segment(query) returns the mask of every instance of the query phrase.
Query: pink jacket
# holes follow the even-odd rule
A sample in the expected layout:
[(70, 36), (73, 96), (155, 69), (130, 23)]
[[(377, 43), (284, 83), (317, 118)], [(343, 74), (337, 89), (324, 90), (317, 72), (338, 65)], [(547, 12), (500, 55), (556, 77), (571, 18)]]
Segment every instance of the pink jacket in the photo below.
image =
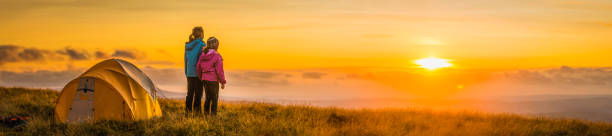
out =
[(225, 84), (226, 82), (223, 69), (223, 64), (221, 55), (213, 49), (208, 49), (210, 50), (206, 53), (201, 55), (197, 63), (197, 71), (196, 71), (201, 80), (212, 81), (218, 81), (222, 84)]

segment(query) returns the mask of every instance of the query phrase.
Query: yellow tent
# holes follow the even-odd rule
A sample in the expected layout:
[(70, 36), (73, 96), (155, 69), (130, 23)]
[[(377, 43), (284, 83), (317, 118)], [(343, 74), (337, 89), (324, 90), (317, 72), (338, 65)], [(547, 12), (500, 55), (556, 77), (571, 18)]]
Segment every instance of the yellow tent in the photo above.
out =
[(133, 120), (148, 119), (154, 117), (158, 117), (162, 115), (160, 107), (156, 99), (156, 93), (158, 90), (149, 78), (144, 73), (131, 63), (120, 59), (109, 59), (97, 64), (78, 77), (67, 84), (63, 89), (56, 103), (54, 119), (59, 122), (79, 122), (101, 120)]

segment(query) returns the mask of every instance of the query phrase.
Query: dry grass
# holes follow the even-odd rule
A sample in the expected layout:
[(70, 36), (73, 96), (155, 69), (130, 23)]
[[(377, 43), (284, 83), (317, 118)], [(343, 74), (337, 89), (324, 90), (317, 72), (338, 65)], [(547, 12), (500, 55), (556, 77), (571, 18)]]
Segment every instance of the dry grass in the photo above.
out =
[(612, 124), (597, 122), (563, 119), (554, 119), (535, 117), (527, 117), (510, 114), (491, 114), (471, 112), (442, 112), (412, 109), (401, 109), (353, 110), (304, 106), (284, 106), (272, 104), (248, 102), (221, 102), (218, 117), (185, 117), (183, 111), (184, 105), (182, 100), (160, 99), (160, 103), (164, 112), (164, 117), (141, 121), (101, 121), (94, 123), (70, 124), (52, 123), (53, 102), (58, 95), (58, 91), (17, 88), (0, 88), (0, 116), (17, 115), (24, 115), (33, 117), (26, 126), (19, 128), (12, 128), (0, 127), (0, 135), (429, 135), (455, 135), (459, 136), (486, 135), (504, 136), (539, 135), (555, 136), (570, 135), (612, 135)]

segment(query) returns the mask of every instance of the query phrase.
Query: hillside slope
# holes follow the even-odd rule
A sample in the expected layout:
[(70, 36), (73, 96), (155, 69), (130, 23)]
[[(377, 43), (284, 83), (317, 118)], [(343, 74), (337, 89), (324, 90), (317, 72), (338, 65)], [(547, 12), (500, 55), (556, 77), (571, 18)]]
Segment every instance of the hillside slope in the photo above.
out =
[(527, 117), (509, 114), (492, 114), (469, 112), (438, 112), (426, 110), (410, 109), (399, 109), (353, 110), (304, 106), (284, 106), (272, 104), (249, 102), (221, 102), (218, 117), (185, 117), (183, 113), (184, 105), (183, 101), (170, 99), (160, 99), (164, 116), (160, 118), (142, 121), (100, 121), (95, 123), (73, 124), (57, 124), (51, 123), (54, 106), (53, 102), (59, 94), (56, 90), (48, 90), (0, 87), (0, 116), (20, 115), (32, 117), (27, 125), (19, 128), (0, 127), (0, 135), (193, 135), (197, 134), (208, 135), (506, 135), (510, 136), (529, 135), (612, 135), (612, 124), (586, 121), (542, 118), (538, 117)]

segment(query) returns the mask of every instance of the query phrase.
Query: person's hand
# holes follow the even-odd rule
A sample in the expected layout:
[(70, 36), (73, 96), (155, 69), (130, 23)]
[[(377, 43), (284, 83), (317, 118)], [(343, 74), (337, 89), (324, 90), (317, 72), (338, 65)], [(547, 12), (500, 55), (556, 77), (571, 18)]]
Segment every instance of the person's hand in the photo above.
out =
[(225, 84), (221, 84), (221, 89), (224, 89), (225, 88)]

